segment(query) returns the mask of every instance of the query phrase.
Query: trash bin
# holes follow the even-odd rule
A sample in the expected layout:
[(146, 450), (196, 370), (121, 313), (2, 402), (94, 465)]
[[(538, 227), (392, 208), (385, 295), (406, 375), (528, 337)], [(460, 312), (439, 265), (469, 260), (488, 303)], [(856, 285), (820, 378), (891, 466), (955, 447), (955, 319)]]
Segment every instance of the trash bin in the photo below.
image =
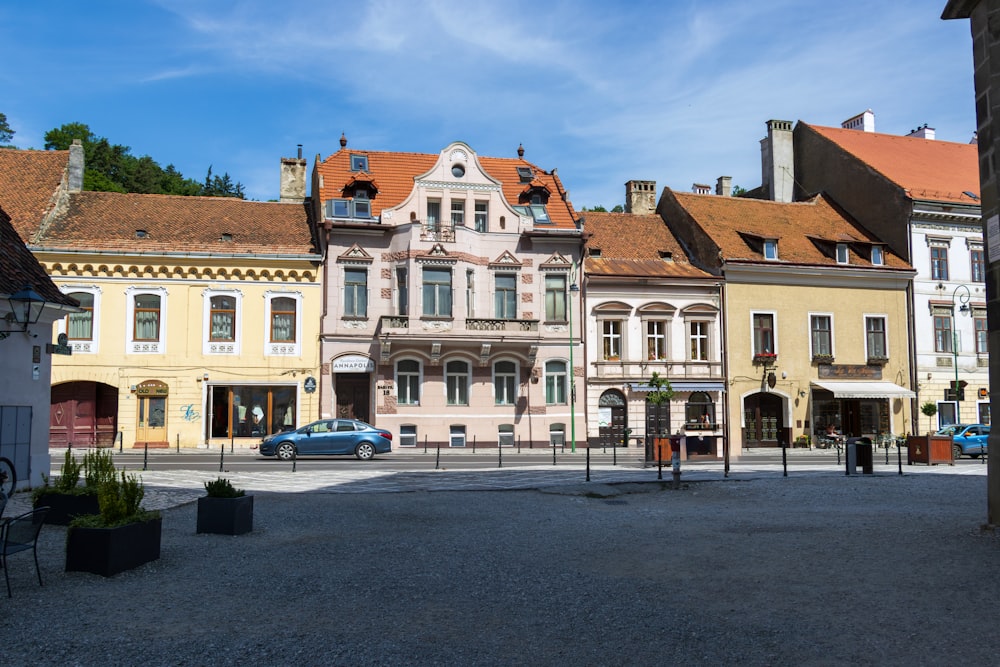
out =
[(873, 443), (868, 437), (850, 438), (847, 443), (847, 465), (850, 471), (857, 472), (857, 467), (860, 466), (863, 474), (873, 474)]

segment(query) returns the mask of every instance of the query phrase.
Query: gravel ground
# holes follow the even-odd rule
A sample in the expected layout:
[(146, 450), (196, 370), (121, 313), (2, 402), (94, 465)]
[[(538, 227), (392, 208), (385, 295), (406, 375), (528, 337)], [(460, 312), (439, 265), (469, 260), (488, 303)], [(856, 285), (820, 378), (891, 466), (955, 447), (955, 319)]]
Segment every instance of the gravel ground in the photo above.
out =
[(940, 475), (783, 478), (687, 483), (680, 491), (658, 483), (566, 486), (532, 491), (347, 494), (256, 493), (254, 532), (237, 536), (196, 535), (194, 503), (164, 511), (162, 553), (159, 561), (108, 579), (88, 574), (63, 572), (65, 528), (46, 525), (39, 543), (45, 587), (38, 587), (29, 555), (19, 554), (9, 560), (14, 598), (0, 602), (0, 656), (8, 665), (841, 665), (991, 665), (1000, 662), (1000, 642), (990, 630), (1000, 590), (1000, 539), (979, 529), (985, 514), (985, 477)]

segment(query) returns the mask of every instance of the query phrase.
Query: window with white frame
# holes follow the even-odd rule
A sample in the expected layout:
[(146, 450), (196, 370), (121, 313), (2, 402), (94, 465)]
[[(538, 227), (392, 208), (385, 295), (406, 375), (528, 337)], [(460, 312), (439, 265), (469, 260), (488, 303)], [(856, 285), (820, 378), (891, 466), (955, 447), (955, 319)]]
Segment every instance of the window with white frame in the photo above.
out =
[(298, 292), (286, 292), (268, 291), (265, 295), (265, 356), (301, 356), (302, 301), (302, 294)]
[(363, 268), (352, 267), (344, 269), (344, 317), (351, 318), (366, 318), (368, 297), (367, 282), (368, 271)]
[(428, 231), (433, 231), (437, 230), (439, 225), (441, 212), (441, 204), (440, 200), (428, 200), (427, 203), (426, 227)]
[(545, 275), (545, 315), (546, 321), (555, 322), (563, 322), (567, 321), (567, 275), (563, 273), (550, 273)]
[(469, 406), (470, 365), (466, 361), (453, 360), (446, 363), (445, 368), (446, 395), (447, 405)]
[(453, 199), (451, 201), (451, 223), (453, 227), (464, 226), (465, 204), (465, 200)]
[(763, 243), (763, 255), (766, 260), (778, 260), (778, 245), (777, 240), (771, 239), (765, 239)]
[(466, 269), (466, 288), (465, 292), (466, 298), (466, 317), (471, 318), (475, 318), (476, 314), (475, 291), (475, 271), (471, 269)]
[[(81, 312), (71, 313), (57, 324), (57, 333), (65, 333), (67, 337), (67, 344), (72, 348), (74, 353), (92, 354), (98, 352), (101, 289), (95, 286), (85, 288), (62, 286), (64, 292), (80, 303)], [(65, 291), (71, 289), (75, 291)]]
[(623, 320), (601, 320), (601, 325), (602, 359), (606, 361), (616, 361), (622, 359), (622, 340)]
[(396, 379), (397, 405), (418, 405), (420, 401), (421, 371), (420, 361), (407, 359), (398, 361), (396, 365)]
[(514, 361), (497, 361), (494, 365), (494, 392), (496, 405), (512, 405), (516, 403), (517, 399), (517, 365)]
[(408, 315), (408, 271), (406, 267), (397, 267), (395, 271), (396, 280), (395, 284), (396, 300), (395, 298), (396, 314), (402, 316)]
[(775, 326), (775, 315), (772, 313), (752, 313), (753, 353), (755, 355), (776, 354)]
[(948, 243), (946, 240), (930, 240), (931, 275), (932, 280), (945, 281), (949, 280)]
[(466, 425), (450, 425), (449, 430), (450, 435), (449, 438), (449, 446), (452, 447), (462, 448), (466, 446)]
[(971, 280), (975, 282), (984, 282), (986, 274), (985, 252), (982, 246), (973, 244), (970, 248)]
[(560, 447), (565, 446), (565, 423), (552, 423), (549, 427), (549, 435), (550, 445), (553, 447)]
[(495, 312), (494, 316), (498, 319), (517, 319), (517, 274), (513, 273), (497, 273), (494, 275), (495, 287)]
[(475, 231), (480, 232), (488, 232), (488, 201), (475, 201), (475, 217), (474, 221), (475, 227)]
[(824, 357), (833, 355), (833, 339), (832, 316), (824, 314), (815, 314), (810, 316), (810, 330), (811, 354), (813, 357), (822, 356)]
[(950, 312), (945, 312), (944, 309), (937, 309), (933, 316), (935, 343), (935, 352), (944, 353), (953, 353), (954, 347), (952, 316)]
[(646, 320), (646, 360), (653, 361), (666, 360), (668, 355), (668, 320)]
[(985, 310), (977, 309), (973, 314), (976, 353), (980, 355), (984, 355), (988, 354), (988, 339), (987, 318)]
[(165, 331), (166, 321), (167, 291), (162, 288), (141, 288), (131, 287), (126, 290), (127, 306), (127, 349), (128, 353), (147, 354), (163, 354), (166, 350), (166, 340)]
[(514, 443), (514, 424), (500, 424), (498, 427), (498, 445), (501, 447), (513, 447)]
[(839, 264), (845, 264), (849, 263), (849, 249), (847, 243), (837, 243), (836, 246), (836, 259)]
[(866, 351), (868, 359), (888, 359), (886, 328), (886, 316), (865, 316)]
[(546, 404), (551, 405), (562, 405), (567, 404), (568, 386), (567, 366), (566, 362), (558, 360), (550, 360), (545, 363), (545, 384)]
[(430, 317), (452, 317), (452, 273), (450, 268), (426, 267), (423, 270), (423, 315)]
[(238, 290), (226, 290), (208, 289), (203, 292), (203, 320), (204, 324), (203, 353), (233, 355), (240, 353), (242, 292)]
[(689, 340), (689, 353), (691, 361), (710, 361), (710, 340), (711, 322), (703, 320), (692, 320), (688, 322)]
[(400, 427), (400, 447), (417, 447), (417, 426), (413, 424), (402, 424)]
[(874, 265), (879, 266), (884, 264), (884, 251), (882, 247), (878, 245), (873, 245), (871, 249), (871, 264)]

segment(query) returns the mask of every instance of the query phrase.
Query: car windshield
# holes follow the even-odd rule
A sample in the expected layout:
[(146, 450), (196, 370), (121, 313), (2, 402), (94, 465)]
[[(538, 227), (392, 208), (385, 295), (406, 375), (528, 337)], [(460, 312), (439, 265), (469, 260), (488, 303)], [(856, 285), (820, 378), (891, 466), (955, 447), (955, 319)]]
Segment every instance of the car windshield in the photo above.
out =
[(945, 427), (941, 429), (936, 433), (939, 435), (953, 435), (959, 430), (964, 427), (960, 425), (951, 425)]

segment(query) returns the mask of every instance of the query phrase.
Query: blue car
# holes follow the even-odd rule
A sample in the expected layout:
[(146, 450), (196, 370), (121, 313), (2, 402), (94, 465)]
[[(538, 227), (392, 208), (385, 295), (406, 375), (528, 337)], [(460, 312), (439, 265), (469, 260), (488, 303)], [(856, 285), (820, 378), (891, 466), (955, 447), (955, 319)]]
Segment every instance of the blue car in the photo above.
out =
[(957, 424), (947, 426), (939, 430), (936, 434), (952, 436), (953, 442), (953, 455), (956, 460), (964, 455), (976, 458), (987, 453), (988, 449), (987, 441), (990, 433), (990, 426), (981, 424)]
[(296, 456), (325, 455), (354, 455), (360, 460), (370, 460), (377, 454), (390, 453), (392, 434), (388, 430), (376, 428), (366, 423), (350, 419), (325, 419), (310, 423), (296, 430), (269, 435), (263, 439), (260, 445), (260, 453), (265, 456), (274, 456), (282, 460), (289, 460)]

